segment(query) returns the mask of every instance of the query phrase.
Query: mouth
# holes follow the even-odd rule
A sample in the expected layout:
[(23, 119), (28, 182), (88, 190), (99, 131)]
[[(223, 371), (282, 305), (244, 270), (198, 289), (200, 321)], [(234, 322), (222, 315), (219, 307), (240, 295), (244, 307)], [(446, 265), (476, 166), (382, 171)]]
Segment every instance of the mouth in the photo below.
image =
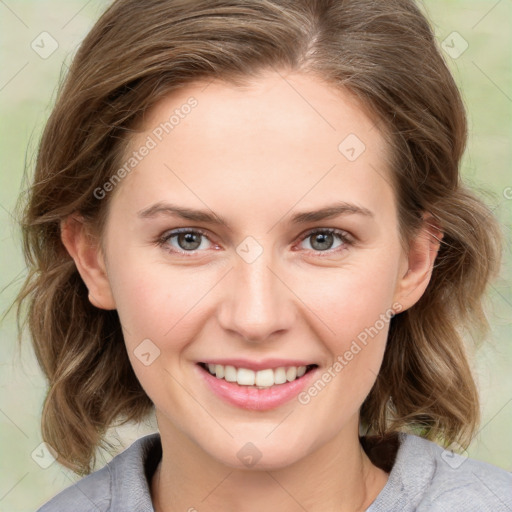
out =
[(279, 366), (272, 368), (251, 369), (243, 366), (226, 365), (214, 363), (200, 362), (195, 364), (209, 391), (227, 403), (238, 408), (256, 411), (264, 411), (276, 408), (290, 401), (300, 393), (313, 380), (319, 369), (318, 364), (313, 364), (297, 366)]
[(296, 381), (319, 365), (313, 364), (305, 366), (283, 366), (275, 368), (269, 368), (256, 371), (251, 369), (231, 365), (211, 364), (200, 362), (199, 366), (213, 376), (224, 381), (238, 384), (240, 386), (245, 386), (260, 389), (265, 389)]

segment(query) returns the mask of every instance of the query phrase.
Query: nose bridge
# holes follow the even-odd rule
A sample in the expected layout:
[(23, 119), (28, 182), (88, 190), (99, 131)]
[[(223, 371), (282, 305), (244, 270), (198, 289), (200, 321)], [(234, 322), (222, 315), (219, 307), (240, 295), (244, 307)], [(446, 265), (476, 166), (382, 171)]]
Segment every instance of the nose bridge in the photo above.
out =
[[(259, 250), (253, 243), (252, 247), (249, 241), (249, 245), (240, 244), (237, 250), (239, 254), (229, 278), (228, 292), (225, 296), (222, 304), (220, 318), (221, 325), (226, 329), (236, 332), (247, 340), (256, 341), (263, 341), (277, 331), (289, 329), (293, 322), (293, 304), (290, 298), (290, 292), (279, 277), (272, 259), (272, 252), (269, 248), (265, 250), (260, 246)], [(249, 247), (248, 251), (244, 252)]]

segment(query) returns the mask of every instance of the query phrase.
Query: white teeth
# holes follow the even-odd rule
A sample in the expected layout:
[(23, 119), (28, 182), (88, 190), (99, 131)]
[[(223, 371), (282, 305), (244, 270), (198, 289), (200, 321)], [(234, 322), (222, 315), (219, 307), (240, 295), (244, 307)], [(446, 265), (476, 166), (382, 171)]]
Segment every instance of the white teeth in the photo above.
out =
[(274, 371), (271, 369), (267, 369), (265, 370), (261, 370), (256, 372), (255, 379), (255, 385), (263, 387), (269, 387), (274, 385)]
[(286, 368), (282, 367), (280, 367), (275, 370), (274, 371), (274, 383), (277, 384), (282, 384), (286, 382)]
[(216, 365), (216, 367), (219, 366), (224, 369), (224, 379), (229, 382), (236, 382), (237, 380), (237, 371), (235, 367), (233, 366), (228, 365), (224, 367), (221, 365)]
[(292, 381), (296, 379), (297, 375), (297, 368), (295, 367), (289, 367), (286, 371), (286, 376), (287, 380), (291, 382)]
[(224, 377), (224, 367), (221, 365), (217, 365), (219, 364), (215, 365), (214, 366), (214, 372), (216, 375), (219, 379)]
[(243, 368), (239, 368), (237, 372), (237, 383), (241, 385), (246, 385), (251, 386), (255, 384), (255, 372), (252, 370)]
[(206, 365), (210, 373), (220, 379), (222, 378), (228, 382), (236, 382), (240, 385), (249, 386), (255, 386), (259, 388), (267, 388), (277, 384), (283, 384), (287, 382), (291, 382), (303, 376), (306, 372), (306, 366), (294, 367), (281, 367), (274, 369), (267, 369), (255, 371), (245, 368), (237, 368), (231, 365), (210, 364)]

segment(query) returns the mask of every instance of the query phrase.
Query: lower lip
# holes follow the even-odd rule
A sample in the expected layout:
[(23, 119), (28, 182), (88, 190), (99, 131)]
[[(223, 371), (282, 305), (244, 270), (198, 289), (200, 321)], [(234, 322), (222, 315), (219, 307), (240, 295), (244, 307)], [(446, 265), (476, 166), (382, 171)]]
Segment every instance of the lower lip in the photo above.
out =
[(318, 366), (294, 381), (285, 383), (262, 389), (255, 388), (248, 386), (244, 386), (215, 377), (197, 364), (197, 369), (211, 390), (220, 397), (231, 404), (244, 409), (263, 411), (279, 407), (299, 394), (308, 384), (318, 369)]

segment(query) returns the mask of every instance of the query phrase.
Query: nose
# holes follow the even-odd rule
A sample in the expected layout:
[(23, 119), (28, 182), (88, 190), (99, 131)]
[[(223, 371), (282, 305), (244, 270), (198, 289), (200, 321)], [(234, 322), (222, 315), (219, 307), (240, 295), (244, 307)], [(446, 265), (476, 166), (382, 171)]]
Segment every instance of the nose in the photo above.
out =
[(225, 330), (233, 332), (246, 341), (255, 342), (263, 342), (276, 335), (285, 333), (294, 325), (296, 318), (296, 310), (293, 299), (294, 295), (291, 289), (287, 286), (285, 277), (266, 255), (266, 250), (255, 261), (248, 263), (241, 258), (236, 261), (234, 267), (227, 277), (226, 291), (219, 309), (218, 318), (220, 324)]

